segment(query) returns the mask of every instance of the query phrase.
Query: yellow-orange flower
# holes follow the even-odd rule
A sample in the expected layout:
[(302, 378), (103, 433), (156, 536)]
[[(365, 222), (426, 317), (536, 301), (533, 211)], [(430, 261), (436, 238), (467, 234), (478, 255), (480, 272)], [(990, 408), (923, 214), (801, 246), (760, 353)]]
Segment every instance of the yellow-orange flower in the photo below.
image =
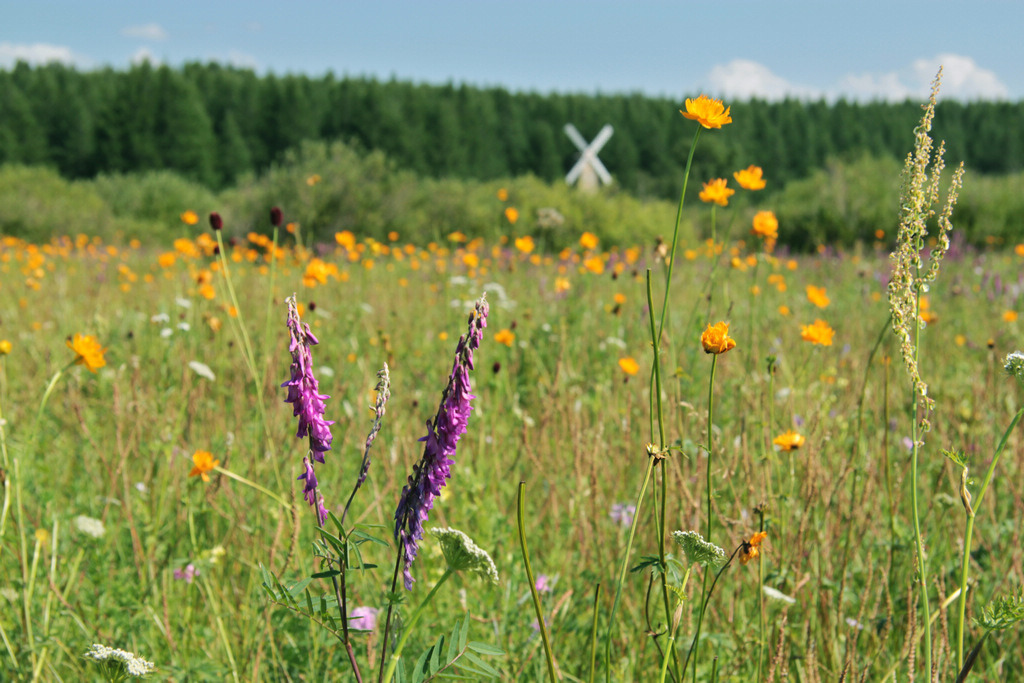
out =
[(76, 333), (73, 338), (66, 341), (67, 346), (75, 352), (76, 356), (74, 363), (86, 366), (89, 371), (95, 373), (97, 369), (105, 366), (106, 362), (104, 356), (106, 349), (101, 346), (94, 336), (88, 335), (83, 335)]
[(13, 348), (11, 342), (5, 339), (0, 341), (0, 356), (10, 354)]
[(801, 448), (805, 444), (806, 438), (793, 430), (788, 430), (773, 440), (773, 444), (777, 446), (784, 451), (789, 451)]
[(312, 187), (319, 183), (322, 179), (319, 174), (313, 174), (306, 179), (306, 184)]
[(507, 207), (504, 212), (504, 214), (509, 223), (513, 225), (517, 222), (519, 216), (519, 212), (516, 208), (512, 207)]
[(588, 271), (594, 274), (600, 274), (604, 272), (605, 268), (605, 264), (603, 260), (600, 256), (594, 256), (584, 260), (583, 265)]
[(562, 277), (556, 277), (554, 285), (556, 293), (562, 293), (567, 291), (571, 288), (571, 284), (568, 278)]
[(919, 315), (922, 322), (929, 324), (937, 322), (938, 318), (937, 314), (932, 311), (930, 307), (930, 302), (927, 297), (921, 297)]
[(199, 216), (195, 211), (191, 210), (187, 210), (180, 215), (180, 219), (186, 224), (190, 226), (196, 225), (199, 221)]
[(826, 288), (822, 287), (821, 288), (811, 285), (807, 285), (806, 290), (806, 294), (809, 301), (816, 306), (823, 309), (830, 304), (830, 300), (826, 293)]
[(515, 246), (517, 250), (525, 254), (532, 252), (535, 247), (534, 239), (528, 235), (515, 239)]
[(497, 192), (497, 197), (501, 202), (507, 201), (509, 195), (507, 189), (501, 187)]
[(210, 478), (208, 473), (220, 465), (219, 460), (214, 459), (212, 453), (202, 450), (197, 450), (192, 457), (194, 464), (194, 468), (189, 472), (189, 477), (200, 476), (204, 482), (209, 482)]
[(506, 328), (501, 330), (494, 335), (494, 340), (496, 343), (503, 344), (509, 347), (511, 347), (515, 339), (515, 335), (511, 330)]
[(581, 236), (579, 242), (580, 246), (584, 249), (589, 250), (595, 249), (597, 246), (599, 241), (597, 236), (589, 232), (584, 232)]
[(811, 325), (802, 325), (801, 338), (805, 341), (825, 346), (831, 346), (833, 341), (834, 331), (825, 321), (818, 319)]
[(1016, 255), (1024, 257), (1024, 243), (1020, 243), (1022, 244), (1017, 244), (1014, 249)]
[(767, 536), (767, 532), (760, 531), (753, 534), (749, 541), (744, 542), (739, 558), (741, 564), (745, 565), (749, 562), (758, 558), (760, 554), (760, 547)]
[(618, 362), (619, 366), (626, 374), (631, 376), (636, 374), (639, 370), (639, 364), (633, 357), (625, 357), (624, 358), (620, 358)]
[(754, 216), (752, 233), (764, 239), (766, 250), (771, 251), (778, 237), (778, 222), (775, 214), (771, 211), (760, 211)]
[(694, 100), (687, 98), (685, 102), (685, 111), (679, 110), (685, 118), (696, 121), (706, 129), (717, 129), (732, 122), (730, 115), (730, 108), (725, 106), (721, 100), (710, 98), (703, 94)]
[(722, 321), (713, 325), (709, 324), (705, 331), (702, 334), (700, 340), (705, 353), (712, 354), (719, 354), (724, 353), (734, 348), (736, 344), (735, 340), (729, 337), (728, 333), (729, 327), (729, 323)]
[(1002, 317), (1003, 321), (1008, 322), (1015, 322), (1018, 318), (1018, 313), (1013, 310), (1007, 310), (1003, 312)]
[(699, 194), (699, 198), (706, 203), (714, 203), (720, 206), (727, 206), (729, 197), (735, 194), (735, 190), (727, 187), (727, 180), (723, 178), (716, 178), (707, 183), (703, 183), (703, 189)]
[(766, 182), (763, 177), (763, 171), (761, 167), (750, 165), (747, 169), (735, 172), (733, 174), (735, 179), (741, 188), (754, 191), (764, 189)]

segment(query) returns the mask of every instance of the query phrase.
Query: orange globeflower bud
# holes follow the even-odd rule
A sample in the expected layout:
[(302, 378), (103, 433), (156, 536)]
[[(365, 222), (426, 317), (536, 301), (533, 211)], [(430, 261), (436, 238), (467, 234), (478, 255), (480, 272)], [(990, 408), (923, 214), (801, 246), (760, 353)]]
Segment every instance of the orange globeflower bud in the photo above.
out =
[(754, 191), (764, 189), (766, 182), (762, 176), (763, 170), (759, 167), (752, 165), (746, 169), (733, 173), (734, 177), (741, 188)]
[(723, 178), (718, 178), (703, 184), (704, 189), (699, 193), (699, 197), (703, 202), (710, 203), (714, 203), (720, 206), (727, 206), (729, 197), (735, 194), (735, 190), (727, 187), (727, 180)]
[(723, 321), (713, 325), (709, 324), (707, 328), (701, 335), (701, 343), (705, 353), (712, 354), (719, 354), (724, 353), (736, 347), (736, 341), (728, 336), (729, 323)]

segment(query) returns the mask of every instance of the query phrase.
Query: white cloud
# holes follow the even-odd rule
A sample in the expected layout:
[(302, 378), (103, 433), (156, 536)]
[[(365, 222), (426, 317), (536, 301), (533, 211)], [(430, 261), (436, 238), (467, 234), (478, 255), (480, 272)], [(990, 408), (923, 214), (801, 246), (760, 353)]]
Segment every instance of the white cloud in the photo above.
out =
[(819, 88), (794, 83), (774, 73), (765, 65), (749, 60), (737, 59), (712, 68), (707, 77), (709, 94), (735, 100), (755, 97), (770, 100), (779, 100), (788, 97), (835, 100), (841, 98), (858, 101), (885, 100), (926, 99), (930, 92), (930, 85), (941, 63), (943, 70), (941, 96), (948, 99), (972, 100), (985, 99), (1008, 99), (1009, 90), (993, 71), (980, 67), (972, 58), (954, 54), (940, 54), (933, 58), (919, 58), (904, 68), (887, 72), (847, 73), (831, 86)]
[(0, 66), (5, 67), (13, 66), (17, 61), (24, 61), (30, 64), (37, 65), (53, 62), (59, 62), (71, 65), (83, 66), (88, 64), (89, 60), (75, 53), (68, 47), (43, 43), (23, 44), (16, 44), (8, 42), (0, 42)]
[(156, 58), (148, 48), (142, 47), (136, 51), (130, 59), (130, 63), (133, 65), (138, 65), (147, 62), (154, 66), (158, 66), (162, 63), (160, 59)]
[(715, 96), (731, 99), (749, 99), (753, 97), (770, 100), (780, 100), (788, 96), (799, 97), (813, 97), (817, 94), (810, 88), (796, 85), (775, 74), (767, 67), (757, 62), (743, 59), (734, 59), (726, 64), (713, 67), (707, 76), (709, 92)]
[(259, 66), (257, 58), (250, 54), (235, 50), (228, 51), (226, 62), (231, 65), (240, 68), (257, 70)]
[(121, 35), (150, 41), (163, 41), (167, 39), (168, 35), (164, 29), (157, 23), (150, 23), (125, 27), (121, 31)]

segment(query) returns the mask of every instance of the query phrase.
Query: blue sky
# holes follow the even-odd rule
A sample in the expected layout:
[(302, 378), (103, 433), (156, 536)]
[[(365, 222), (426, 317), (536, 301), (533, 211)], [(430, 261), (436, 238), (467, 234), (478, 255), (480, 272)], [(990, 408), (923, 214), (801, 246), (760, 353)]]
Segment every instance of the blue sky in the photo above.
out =
[(679, 98), (704, 92), (728, 99), (795, 96), (870, 100), (925, 96), (939, 62), (945, 66), (943, 97), (1021, 100), (1024, 96), (1024, 1), (1015, 0), (963, 2), (733, 0), (729, 2), (623, 2), (560, 0), (506, 2), (438, 0), (271, 2), (82, 0), (7, 1), (0, 15), (0, 67), (7, 68), (20, 58), (34, 63), (56, 59), (87, 69), (110, 65), (121, 68), (140, 58), (169, 64), (213, 60), (279, 73), (362, 75), (434, 83), (455, 82), (543, 92), (635, 92)]

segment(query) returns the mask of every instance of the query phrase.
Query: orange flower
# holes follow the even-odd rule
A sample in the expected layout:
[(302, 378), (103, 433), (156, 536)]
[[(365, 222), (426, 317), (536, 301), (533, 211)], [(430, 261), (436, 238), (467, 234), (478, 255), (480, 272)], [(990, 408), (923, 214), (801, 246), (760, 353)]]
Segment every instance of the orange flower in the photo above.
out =
[(806, 294), (809, 301), (816, 306), (823, 309), (831, 303), (826, 293), (826, 288), (822, 287), (821, 288), (811, 285), (807, 285), (806, 290)]
[(802, 325), (801, 338), (806, 341), (825, 346), (831, 346), (833, 341), (834, 331), (825, 321), (818, 319), (811, 325)]
[(562, 277), (556, 277), (554, 285), (556, 293), (562, 293), (567, 291), (571, 288), (571, 284), (568, 278)]
[(497, 192), (497, 197), (501, 202), (507, 201), (509, 195), (507, 189), (501, 187)]
[(306, 179), (306, 184), (311, 187), (321, 182), (322, 178), (319, 174), (313, 174)]
[(744, 542), (739, 558), (741, 564), (745, 565), (752, 560), (757, 559), (760, 555), (760, 546), (767, 536), (767, 532), (760, 531), (753, 534), (749, 541)]
[(930, 308), (930, 303), (927, 297), (921, 297), (919, 314), (921, 321), (927, 324), (930, 324), (938, 321), (938, 316)]
[(12, 345), (9, 340), (3, 339), (5, 340), (0, 340), (0, 356), (11, 354), (10, 353), (12, 349)]
[(535, 247), (534, 239), (528, 235), (515, 239), (515, 246), (517, 250), (525, 254), (532, 252)]
[(494, 340), (496, 343), (503, 344), (509, 347), (511, 347), (515, 339), (515, 335), (511, 330), (506, 328), (501, 330), (494, 335)]
[(603, 259), (599, 256), (594, 256), (583, 261), (583, 266), (590, 272), (594, 274), (600, 274), (604, 272), (605, 266)]
[(1018, 318), (1018, 313), (1013, 310), (1007, 310), (1003, 312), (1002, 317), (1003, 321), (1010, 323), (1015, 322)]
[(187, 210), (180, 215), (180, 219), (187, 225), (191, 226), (195, 226), (199, 221), (199, 216), (195, 211)]
[(636, 374), (639, 370), (639, 364), (633, 357), (625, 357), (624, 358), (620, 358), (618, 362), (619, 366), (626, 374), (631, 376)]
[(752, 233), (764, 239), (766, 251), (771, 251), (778, 237), (778, 222), (774, 213), (770, 211), (760, 211), (754, 216)]
[(762, 176), (763, 173), (762, 168), (752, 165), (746, 169), (733, 173), (734, 177), (741, 188), (754, 191), (764, 189), (766, 182)]
[(784, 305), (779, 305), (778, 310), (779, 314), (783, 316), (788, 316), (791, 312), (788, 306)]
[(801, 448), (805, 443), (805, 437), (791, 430), (788, 430), (773, 440), (773, 444), (777, 446), (783, 451), (789, 451)]
[(727, 180), (723, 178), (716, 178), (707, 183), (703, 183), (703, 189), (699, 194), (699, 198), (706, 203), (714, 203), (720, 206), (727, 206), (729, 197), (735, 194), (735, 190), (727, 187)]
[(729, 323), (722, 321), (713, 325), (709, 324), (707, 328), (702, 334), (700, 340), (705, 353), (712, 354), (719, 354), (724, 353), (736, 347), (736, 341), (728, 336)]
[(627, 298), (624, 294), (620, 293), (616, 293), (613, 298), (614, 302), (619, 305), (623, 305), (627, 302)]
[(200, 476), (204, 482), (209, 482), (210, 478), (208, 473), (220, 465), (219, 460), (214, 459), (212, 453), (202, 450), (197, 450), (192, 457), (194, 464), (194, 468), (189, 472), (189, 477)]
[(696, 121), (706, 129), (719, 129), (724, 125), (732, 122), (730, 115), (730, 108), (725, 106), (721, 100), (713, 99), (702, 94), (695, 100), (685, 99), (685, 111), (679, 110), (685, 118)]
[(513, 225), (518, 221), (519, 213), (517, 209), (513, 207), (507, 207), (504, 212), (504, 214), (509, 223)]
[(581, 236), (579, 242), (580, 246), (584, 249), (589, 250), (595, 249), (597, 246), (599, 241), (597, 236), (589, 232), (584, 232)]
[(67, 346), (75, 352), (76, 356), (74, 363), (86, 366), (89, 371), (95, 373), (97, 369), (105, 366), (106, 362), (104, 356), (106, 349), (101, 347), (95, 337), (76, 333), (73, 338), (66, 341)]

